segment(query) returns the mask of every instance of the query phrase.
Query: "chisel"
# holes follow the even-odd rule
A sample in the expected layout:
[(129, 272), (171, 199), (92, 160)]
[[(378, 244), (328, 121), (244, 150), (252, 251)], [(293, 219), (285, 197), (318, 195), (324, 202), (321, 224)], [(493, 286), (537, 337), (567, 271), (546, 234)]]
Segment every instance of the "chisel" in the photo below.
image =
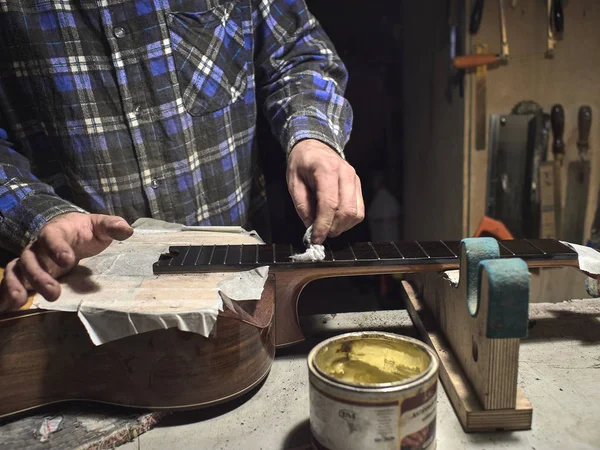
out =
[(484, 0), (475, 0), (475, 1), (471, 15), (470, 24), (470, 34), (476, 34), (479, 30), (483, 13), (484, 4)]
[(543, 113), (542, 138), (542, 149), (541, 160), (539, 170), (539, 182), (538, 184), (540, 204), (540, 238), (545, 239), (557, 239), (556, 227), (555, 197), (554, 163), (548, 159), (548, 151), (551, 121), (549, 114)]
[(564, 128), (564, 110), (561, 104), (555, 104), (551, 110), (551, 123), (553, 135), (553, 146), (552, 146), (554, 157), (554, 202), (555, 218), (557, 238), (562, 238), (562, 214), (561, 191), (561, 179), (560, 175), (562, 168), (565, 151), (565, 147), (563, 138)]
[(579, 159), (570, 163), (568, 168), (567, 187), (567, 195), (565, 201), (565, 206), (563, 220), (563, 239), (576, 244), (583, 244), (584, 238), (584, 228), (587, 205), (590, 176), (590, 163), (588, 155), (589, 147), (589, 135), (591, 127), (592, 114), (591, 107), (587, 106), (581, 106), (578, 112), (578, 138), (577, 145), (579, 152)]

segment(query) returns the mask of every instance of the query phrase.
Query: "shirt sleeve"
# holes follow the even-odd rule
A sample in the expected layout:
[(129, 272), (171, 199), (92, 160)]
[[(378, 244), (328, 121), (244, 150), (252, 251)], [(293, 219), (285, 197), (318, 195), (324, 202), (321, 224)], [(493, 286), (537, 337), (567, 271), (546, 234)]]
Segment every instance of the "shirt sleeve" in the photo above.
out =
[(11, 252), (18, 254), (35, 238), (45, 223), (55, 216), (69, 212), (87, 212), (82, 209), (58, 196), (50, 186), (40, 181), (31, 173), (29, 161), (22, 155), (13, 149), (5, 131), (0, 127), (0, 247)]
[(330, 40), (315, 17), (308, 11), (305, 0), (253, 0), (257, 6), (253, 11), (255, 39), (255, 61), (257, 86), (257, 95), (272, 131), (288, 154), (298, 141), (310, 138), (320, 140), (334, 149), (344, 158), (343, 150), (349, 138), (352, 126), (353, 115), (351, 107), (344, 95), (348, 77), (347, 71)]

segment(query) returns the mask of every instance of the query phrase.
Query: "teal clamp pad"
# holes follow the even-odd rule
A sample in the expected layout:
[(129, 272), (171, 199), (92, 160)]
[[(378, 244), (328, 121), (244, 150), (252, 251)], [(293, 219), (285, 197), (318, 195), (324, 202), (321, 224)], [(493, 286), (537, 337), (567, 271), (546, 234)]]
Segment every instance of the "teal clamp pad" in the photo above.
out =
[(527, 338), (528, 326), (530, 277), (526, 263), (520, 258), (500, 259), (498, 240), (491, 238), (466, 238), (461, 241), (461, 251), (466, 253), (466, 264), (467, 300), (469, 310), (472, 316), (476, 316), (480, 299), (481, 277), (484, 267), (488, 275), (488, 283), (489, 287), (488, 296), (489, 300), (486, 333), (487, 338)]
[[(466, 253), (466, 265), (467, 299), (469, 311), (472, 316), (476, 318), (479, 301), (478, 295), (480, 283), (479, 276), (479, 266), (482, 261), (486, 260), (499, 258), (500, 253), (497, 239), (485, 237), (486, 238), (464, 238), (461, 242), (461, 254)], [(463, 282), (461, 279), (459, 283)]]
[(487, 338), (527, 338), (528, 332), (530, 277), (527, 264), (521, 258), (511, 258), (482, 261), (480, 265), (480, 275), (484, 268), (488, 274), (488, 312), (486, 334)]

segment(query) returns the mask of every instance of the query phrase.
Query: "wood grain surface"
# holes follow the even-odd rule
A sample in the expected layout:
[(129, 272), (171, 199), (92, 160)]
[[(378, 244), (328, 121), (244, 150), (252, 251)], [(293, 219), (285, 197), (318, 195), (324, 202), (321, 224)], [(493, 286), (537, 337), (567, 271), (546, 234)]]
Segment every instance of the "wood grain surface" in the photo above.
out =
[(486, 410), (462, 367), (459, 359), (454, 352), (450, 344), (438, 325), (431, 311), (420, 297), (412, 284), (407, 281), (402, 281), (407, 296), (407, 310), (415, 326), (419, 331), (423, 340), (434, 348), (440, 361), (440, 379), (463, 428), (467, 432), (486, 432), (504, 430), (524, 430), (531, 429), (533, 409), (531, 403), (517, 386), (514, 408)]
[(204, 407), (236, 398), (257, 386), (268, 375), (275, 353), (273, 320), (274, 306), (274, 281), (272, 276), (265, 285), (260, 302), (244, 302), (245, 317), (234, 311), (227, 311), (219, 316), (212, 336), (206, 338), (198, 334), (173, 329), (159, 330), (134, 335), (98, 346), (93, 345), (76, 314), (56, 311), (22, 311), (3, 315), (0, 319), (0, 398), (0, 418), (22, 411), (53, 403), (70, 400), (87, 400), (139, 408), (158, 410), (163, 409), (174, 410)]

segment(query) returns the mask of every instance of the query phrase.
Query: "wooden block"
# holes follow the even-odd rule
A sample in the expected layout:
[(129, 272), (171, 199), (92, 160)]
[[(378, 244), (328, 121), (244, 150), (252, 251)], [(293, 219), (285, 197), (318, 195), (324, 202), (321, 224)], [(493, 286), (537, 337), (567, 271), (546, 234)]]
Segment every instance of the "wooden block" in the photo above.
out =
[(486, 410), (483, 406), (444, 335), (438, 326), (431, 312), (424, 303), (418, 297), (412, 284), (407, 281), (402, 281), (406, 294), (406, 306), (411, 319), (423, 338), (436, 352), (440, 361), (440, 380), (465, 432), (484, 432), (504, 430), (531, 430), (533, 408), (521, 390), (516, 388), (515, 405), (512, 409), (502, 409)]
[(526, 336), (528, 320), (529, 274), (525, 262), (519, 258), (499, 259), (499, 249), (497, 241), (491, 238), (472, 238), (463, 240), (461, 245), (460, 280), (456, 286), (446, 279), (434, 273), (423, 274), (424, 288), (422, 299), (431, 311), (469, 379), (485, 409), (496, 409), (515, 408), (519, 339)]

